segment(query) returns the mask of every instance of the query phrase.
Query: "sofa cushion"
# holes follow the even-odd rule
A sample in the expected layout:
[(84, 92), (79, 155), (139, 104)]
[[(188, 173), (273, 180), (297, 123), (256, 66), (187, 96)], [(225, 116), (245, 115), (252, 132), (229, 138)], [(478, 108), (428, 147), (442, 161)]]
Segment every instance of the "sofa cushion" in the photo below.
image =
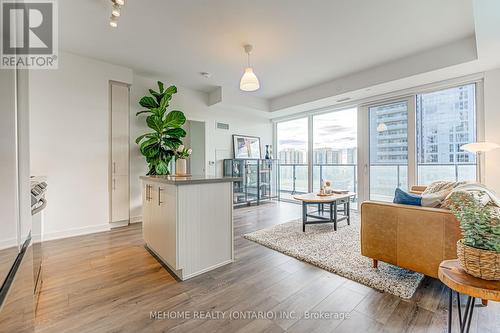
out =
[(393, 203), (400, 204), (412, 205), (417, 206), (421, 206), (422, 197), (420, 195), (412, 194), (406, 192), (399, 188), (395, 189), (395, 194), (394, 198)]

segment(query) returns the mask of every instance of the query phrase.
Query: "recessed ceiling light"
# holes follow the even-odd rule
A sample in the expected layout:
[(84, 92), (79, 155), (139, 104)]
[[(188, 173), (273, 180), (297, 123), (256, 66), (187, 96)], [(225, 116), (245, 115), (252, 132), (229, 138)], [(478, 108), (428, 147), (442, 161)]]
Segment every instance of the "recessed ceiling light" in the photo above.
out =
[(200, 72), (200, 75), (204, 77), (205, 78), (209, 78), (213, 75), (211, 73), (205, 72)]
[(119, 17), (121, 13), (120, 12), (120, 6), (117, 4), (113, 4), (112, 9), (112, 15), (116, 17)]
[(112, 15), (110, 19), (109, 25), (114, 28), (116, 28), (118, 26), (117, 21), (117, 17)]

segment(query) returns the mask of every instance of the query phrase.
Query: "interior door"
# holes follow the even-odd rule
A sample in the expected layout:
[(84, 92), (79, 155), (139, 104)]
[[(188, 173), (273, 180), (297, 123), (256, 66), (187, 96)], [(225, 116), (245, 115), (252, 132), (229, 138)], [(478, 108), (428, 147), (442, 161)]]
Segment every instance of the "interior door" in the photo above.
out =
[(206, 175), (206, 164), (205, 157), (206, 153), (205, 130), (205, 122), (189, 120), (186, 123), (185, 128), (187, 132), (187, 135), (184, 140), (184, 144), (187, 148), (191, 148), (193, 152), (187, 161), (188, 173), (192, 175)]
[(394, 197), (394, 192), (397, 187), (408, 190), (408, 184), (414, 184), (413, 175), (415, 173), (410, 171), (414, 169), (414, 124), (415, 119), (414, 106), (414, 100), (409, 98), (385, 103), (371, 105), (367, 107), (368, 113), (368, 139), (369, 143), (368, 156), (368, 188), (370, 200), (387, 201), (392, 201)]
[(129, 87), (126, 85), (112, 82), (111, 85), (111, 181), (111, 222), (129, 221)]

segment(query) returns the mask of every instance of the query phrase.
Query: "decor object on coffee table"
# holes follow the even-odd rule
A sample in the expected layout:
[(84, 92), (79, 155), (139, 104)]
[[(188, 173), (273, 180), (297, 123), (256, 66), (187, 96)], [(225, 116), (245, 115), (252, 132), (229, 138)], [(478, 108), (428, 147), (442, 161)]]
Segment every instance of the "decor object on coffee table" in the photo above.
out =
[(239, 135), (233, 135), (233, 150), (235, 159), (260, 159), (261, 157), (260, 142), (260, 138), (258, 137)]
[(149, 89), (151, 96), (143, 96), (139, 102), (141, 106), (147, 109), (139, 112), (135, 115), (147, 114), (146, 123), (149, 128), (154, 131), (142, 135), (137, 138), (136, 142), (139, 146), (141, 154), (145, 157), (149, 170), (147, 175), (170, 175), (169, 165), (175, 155), (175, 152), (182, 143), (181, 138), (185, 137), (186, 133), (182, 126), (186, 120), (183, 112), (175, 110), (167, 113), (167, 108), (172, 97), (177, 91), (176, 86), (171, 86), (165, 89), (163, 82), (157, 81), (159, 92)]
[[(440, 264), (438, 272), (439, 278), (445, 285), (449, 287), (448, 318), (448, 333), (452, 331), (453, 290), (457, 293), (458, 312), (460, 332), (469, 332), (476, 298), (482, 298), (483, 304), (490, 300), (498, 302), (500, 299), (500, 281), (490, 281), (474, 277), (468, 274), (459, 264), (457, 260), (446, 260)], [(468, 295), (468, 298), (464, 313), (462, 313), (460, 302), (460, 294)]]
[(183, 146), (185, 145), (180, 145), (177, 149), (175, 153), (176, 167), (176, 175), (179, 176), (186, 176), (187, 174), (187, 165), (186, 160), (192, 153), (192, 149), (190, 148), (188, 149)]
[(488, 280), (493, 280), (500, 281), (500, 220), (493, 210), (494, 208), (481, 203), (480, 199), (466, 193), (456, 193), (451, 196), (453, 204), (450, 208), (460, 223), (460, 227), (462, 231), (463, 238), (457, 242), (457, 255), (462, 268), (468, 273), (476, 277)]

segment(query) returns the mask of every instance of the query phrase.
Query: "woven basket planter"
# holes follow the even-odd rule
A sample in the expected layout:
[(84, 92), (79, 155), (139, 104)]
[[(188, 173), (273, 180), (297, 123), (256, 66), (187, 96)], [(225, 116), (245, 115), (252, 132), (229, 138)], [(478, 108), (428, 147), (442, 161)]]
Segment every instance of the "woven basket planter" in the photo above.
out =
[(462, 239), (457, 242), (457, 255), (461, 266), (467, 273), (473, 276), (487, 280), (491, 280), (500, 281), (500, 253), (471, 247), (463, 244), (463, 240)]

